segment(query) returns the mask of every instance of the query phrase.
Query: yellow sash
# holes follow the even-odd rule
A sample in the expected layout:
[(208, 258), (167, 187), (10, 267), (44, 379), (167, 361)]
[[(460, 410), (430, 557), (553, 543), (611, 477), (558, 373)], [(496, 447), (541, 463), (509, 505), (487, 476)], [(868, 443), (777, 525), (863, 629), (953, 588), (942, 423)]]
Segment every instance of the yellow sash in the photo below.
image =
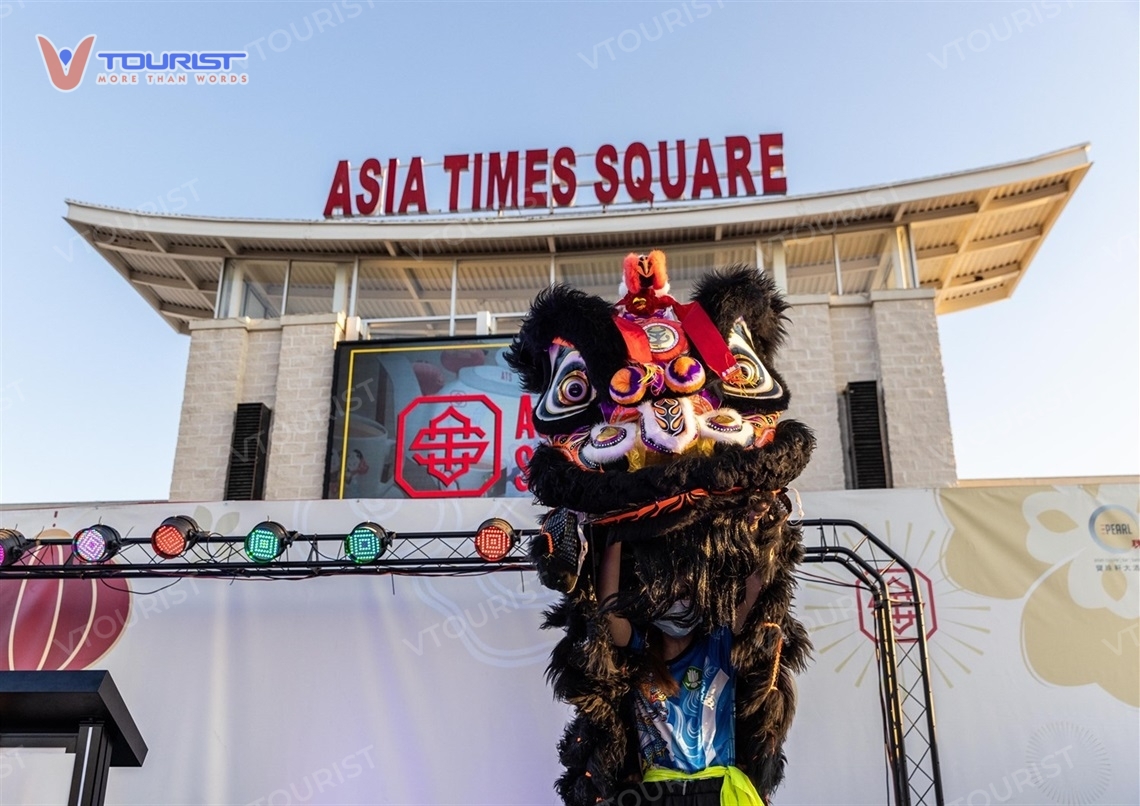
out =
[(644, 774), (643, 781), (650, 782), (723, 778), (724, 782), (721, 789), (720, 798), (720, 806), (764, 806), (763, 801), (749, 778), (743, 771), (734, 766), (713, 766), (695, 773), (683, 773), (675, 770), (657, 767), (652, 767)]

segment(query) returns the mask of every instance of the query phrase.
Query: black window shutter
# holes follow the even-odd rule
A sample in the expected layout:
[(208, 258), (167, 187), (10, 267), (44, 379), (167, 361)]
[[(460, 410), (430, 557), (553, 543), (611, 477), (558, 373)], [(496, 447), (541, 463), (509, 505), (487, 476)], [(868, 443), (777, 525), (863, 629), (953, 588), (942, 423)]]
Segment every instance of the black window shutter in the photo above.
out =
[(890, 487), (885, 424), (877, 381), (849, 382), (846, 391), (847, 437), (854, 489), (877, 489)]
[(235, 413), (233, 435), (225, 488), (224, 500), (262, 500), (264, 496), (264, 486), (267, 462), (267, 451), (271, 414), (271, 410), (263, 403), (244, 403), (238, 405)]

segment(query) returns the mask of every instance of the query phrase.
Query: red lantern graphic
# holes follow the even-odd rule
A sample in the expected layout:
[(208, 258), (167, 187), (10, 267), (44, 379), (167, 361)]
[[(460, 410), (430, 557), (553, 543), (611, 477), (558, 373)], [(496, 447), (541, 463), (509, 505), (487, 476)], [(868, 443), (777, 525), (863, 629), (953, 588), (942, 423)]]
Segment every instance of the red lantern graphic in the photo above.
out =
[[(116, 580), (111, 587), (96, 579), (0, 579), (0, 671), (25, 670), (80, 670), (93, 665), (115, 645), (130, 617), (131, 596), (125, 580)], [(72, 551), (69, 545), (38, 546), (26, 560), (27, 564), (62, 564)], [(71, 538), (69, 534), (61, 530), (47, 530), (39, 536)]]

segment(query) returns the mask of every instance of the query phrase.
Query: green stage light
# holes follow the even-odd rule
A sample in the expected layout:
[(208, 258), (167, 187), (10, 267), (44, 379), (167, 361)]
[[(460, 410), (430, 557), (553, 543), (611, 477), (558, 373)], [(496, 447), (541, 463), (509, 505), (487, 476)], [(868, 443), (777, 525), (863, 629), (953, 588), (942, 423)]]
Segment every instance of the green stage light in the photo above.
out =
[(288, 531), (278, 523), (270, 521), (265, 521), (255, 526), (247, 535), (244, 544), (245, 554), (253, 561), (257, 563), (267, 563), (271, 562), (281, 555), (293, 542), (298, 533)]
[(359, 523), (344, 539), (344, 552), (356, 565), (370, 563), (383, 556), (392, 544), (393, 534), (383, 529), (380, 525), (370, 522)]

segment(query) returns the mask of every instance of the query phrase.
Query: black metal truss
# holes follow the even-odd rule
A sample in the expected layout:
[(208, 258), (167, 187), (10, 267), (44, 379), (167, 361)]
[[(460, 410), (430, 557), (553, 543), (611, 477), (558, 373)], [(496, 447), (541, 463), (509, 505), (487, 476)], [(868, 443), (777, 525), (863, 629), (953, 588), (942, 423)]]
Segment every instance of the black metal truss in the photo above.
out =
[[(863, 526), (851, 520), (816, 519), (803, 521), (806, 563), (835, 563), (846, 569), (872, 596), (885, 747), (893, 800), (897, 806), (944, 806), (929, 674), (924, 605), (915, 570), (901, 556)], [(164, 559), (155, 554), (148, 538), (125, 538), (114, 560), (99, 564), (85, 563), (71, 552), (69, 539), (41, 539), (14, 564), (0, 568), (0, 585), (4, 579), (172, 578), (299, 579), (338, 575), (464, 575), (533, 569), (526, 552), (527, 541), (538, 530), (520, 530), (517, 543), (500, 562), (490, 563), (476, 554), (473, 532), (395, 533), (391, 547), (377, 561), (358, 565), (344, 554), (344, 535), (299, 535), (280, 557), (268, 563), (251, 562), (243, 552), (245, 536), (208, 535), (178, 559)], [(904, 642), (896, 641), (891, 613), (906, 607), (915, 618), (915, 639)], [(44, 563), (43, 556), (50, 545), (68, 548), (63, 563)], [(890, 572), (905, 572), (910, 587), (906, 592), (890, 585), (886, 575)], [(841, 543), (839, 530), (851, 530), (859, 536), (850, 546)], [(809, 539), (818, 534), (816, 545)]]
[[(419, 533), (394, 533), (391, 547), (378, 560), (358, 565), (344, 554), (344, 535), (297, 535), (293, 543), (276, 559), (266, 563), (253, 562), (243, 553), (245, 536), (224, 536), (212, 534), (202, 539), (180, 558), (164, 559), (153, 551), (149, 538), (124, 538), (120, 550), (112, 560), (102, 563), (86, 563), (70, 551), (71, 541), (63, 538), (37, 540), (36, 545), (14, 564), (0, 568), (0, 579), (135, 578), (191, 577), (208, 578), (285, 578), (298, 579), (334, 575), (359, 574), (448, 575), (479, 574), (507, 570), (525, 570), (533, 567), (526, 553), (527, 542), (538, 530), (516, 531), (519, 540), (500, 562), (491, 563), (479, 556), (474, 547), (474, 532), (458, 531)], [(47, 546), (65, 546), (67, 558), (61, 563), (44, 563), (43, 558)]]
[[(805, 563), (835, 562), (846, 568), (871, 594), (875, 614), (876, 652), (880, 667), (880, 688), (885, 726), (885, 747), (895, 803), (899, 806), (943, 806), (944, 801), (930, 680), (925, 611), (921, 587), (913, 567), (887, 544), (856, 521), (842, 519), (816, 519), (802, 521), (806, 543), (813, 532), (818, 535), (818, 544), (805, 546)], [(893, 616), (894, 610), (904, 610), (915, 619), (913, 639), (896, 641)], [(908, 583), (906, 591), (891, 585), (886, 577), (889, 572), (904, 572)], [(857, 536), (850, 545), (841, 544), (840, 530), (852, 530)]]

